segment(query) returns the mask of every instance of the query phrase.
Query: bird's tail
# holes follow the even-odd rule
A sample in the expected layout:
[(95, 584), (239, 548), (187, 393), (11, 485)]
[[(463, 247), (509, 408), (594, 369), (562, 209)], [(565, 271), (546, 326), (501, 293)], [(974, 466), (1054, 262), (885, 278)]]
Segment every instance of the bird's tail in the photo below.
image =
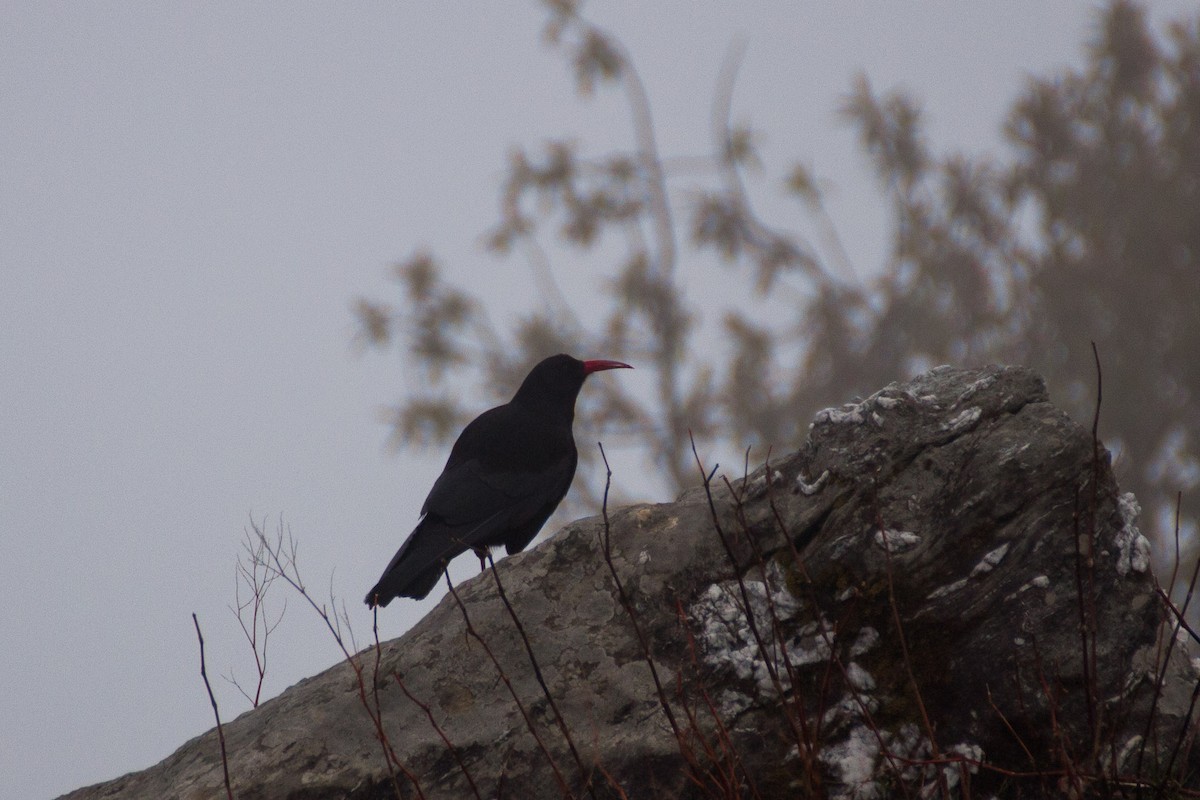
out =
[(456, 549), (439, 525), (426, 525), (426, 517), (422, 517), (413, 532), (393, 558), (378, 581), (365, 598), (368, 607), (385, 607), (396, 597), (424, 598), (434, 588), (447, 563), (464, 548)]
[(411, 575), (411, 570), (391, 570), (385, 573), (364, 599), (369, 608), (386, 607), (394, 598), (403, 596), (421, 599), (427, 596), (432, 590), (444, 573), (446, 562), (440, 559), (422, 571)]
[(423, 516), (413, 533), (396, 554), (365, 599), (370, 608), (387, 606), (396, 596), (422, 599), (428, 595), (441, 577), (450, 560), (469, 549), (479, 545), (478, 534), (498, 519), (504, 519), (499, 512), (466, 529), (449, 527)]

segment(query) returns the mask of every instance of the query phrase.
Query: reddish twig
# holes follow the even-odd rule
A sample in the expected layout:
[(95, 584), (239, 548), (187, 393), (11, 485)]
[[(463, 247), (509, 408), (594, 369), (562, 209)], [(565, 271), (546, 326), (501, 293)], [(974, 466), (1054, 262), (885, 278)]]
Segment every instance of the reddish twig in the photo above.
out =
[[(810, 763), (815, 745), (815, 737), (809, 728), (803, 706), (803, 699), (799, 692), (799, 681), (790, 655), (787, 641), (770, 584), (765, 557), (757, 538), (750, 532), (742, 499), (748, 480), (749, 449), (747, 449), (741, 493), (736, 492), (728, 479), (723, 480), (734, 499), (734, 512), (739, 525), (755, 556), (764, 589), (764, 598), (772, 625), (772, 639), (784, 664), (793, 700), (789, 705), (786, 695), (781, 695), (780, 700), (782, 708), (791, 721), (789, 726), (800, 733), (797, 742), (797, 754), (805, 764)], [(825, 631), (820, 615), (814, 605), (815, 620), (818, 630)], [(792, 720), (791, 706), (799, 708), (799, 713)], [(765, 473), (766, 483), (770, 484), (770, 468)], [(832, 636), (828, 642), (832, 646)], [(831, 658), (834, 651), (830, 648)]]
[[(928, 714), (919, 685), (916, 680), (894, 589), (894, 578), (892, 569), (890, 540), (886, 534), (882, 519), (877, 517), (876, 521), (884, 551), (885, 570), (890, 608), (900, 647), (902, 660), (931, 749), (931, 757), (935, 761), (942, 757), (936, 740), (935, 731)], [(949, 788), (945, 780), (945, 773), (938, 768), (937, 773), (939, 789), (944, 797), (949, 797)]]
[(228, 800), (233, 800), (233, 793), (228, 768), (228, 763), (225, 740), (217, 703), (207, 676), (204, 649), (204, 642), (197, 616), (193, 611), (192, 616), (199, 643), (200, 657), (200, 671), (214, 714), (221, 758), (221, 763), (223, 772), (224, 784)]
[(681, 732), (668, 700), (652, 656), (646, 636), (638, 622), (638, 618), (629, 596), (618, 574), (612, 557), (611, 540), (611, 530), (608, 512), (608, 498), (611, 485), (612, 472), (602, 445), (598, 443), (606, 471), (606, 480), (602, 505), (603, 533), (602, 546), (604, 560), (617, 591), (618, 599), (630, 620), (643, 655), (643, 659), (648, 665), (660, 705), (677, 741), (681, 740)]
[[(232, 673), (226, 678), (255, 708), (259, 705), (265, 679), (269, 636), (281, 622), (286, 611), (286, 597), (278, 617), (271, 623), (265, 609), (265, 600), (267, 592), (277, 576), (271, 573), (264, 565), (263, 552), (264, 542), (260, 538), (256, 546), (247, 531), (243, 542), (244, 554), (238, 557), (236, 568), (235, 593), (235, 608), (231, 608), (248, 643), (254, 656), (257, 678), (253, 696), (235, 679)], [(250, 593), (250, 598), (244, 601), (241, 594), (243, 583)]]
[(1006, 716), (996, 704), (993, 699), (990, 689), (985, 687), (987, 695), (988, 703), (1017, 743), (1028, 759), (1032, 767), (1037, 768), (1037, 761), (1022, 738), (1015, 729)]
[[(836, 668), (858, 709), (862, 719), (876, 740), (880, 752), (895, 775), (901, 775), (898, 760), (892, 753), (868, 705), (860, 692), (856, 690), (845, 665), (838, 653), (833, 636), (824, 626), (818, 625), (818, 632), (830, 653), (830, 667)], [(820, 613), (820, 604), (813, 588), (814, 582), (809, 574), (805, 563), (774, 499), (773, 482), (767, 480), (766, 487), (768, 505), (779, 533), (787, 544), (795, 566), (809, 592), (808, 600), (815, 613)], [(831, 671), (827, 669), (823, 681), (816, 713), (815, 730), (818, 737), (822, 726)], [(813, 785), (820, 785), (821, 775), (814, 760), (808, 767)], [(899, 781), (899, 789), (906, 798), (911, 796), (907, 784)], [(767, 476), (771, 474), (769, 460), (765, 466)], [(817, 748), (818, 742), (814, 740), (813, 747)]]
[[(688, 730), (692, 737), (699, 742), (707, 766), (701, 764), (690, 743), (681, 753), (689, 767), (687, 778), (699, 789), (703, 790), (710, 797), (730, 797), (732, 792), (730, 781), (722, 767), (722, 760), (704, 732), (696, 714), (688, 700), (684, 687), (682, 672), (676, 675), (676, 692), (681, 709), (688, 722)], [(709, 783), (701, 780), (703, 775)]]
[(563, 796), (569, 798), (574, 798), (554, 758), (543, 741), (532, 718), (517, 694), (511, 680), (504, 670), (494, 653), (486, 641), (478, 632), (471, 621), (465, 605), (458, 594), (446, 570), (444, 576), (449, 590), (463, 617), (467, 635), (476, 640), (481, 646), (493, 664), (497, 674), (507, 688), (527, 727), (551, 768), (556, 782)]
[(1082, 798), (1085, 784), (1090, 777), (1087, 773), (1080, 771), (1077, 761), (1072, 754), (1069, 745), (1071, 744), (1058, 719), (1058, 699), (1046, 676), (1040, 649), (1036, 636), (1030, 635), (1030, 644), (1034, 655), (1037, 680), (1047, 704), (1047, 712), (1050, 718), (1051, 735), (1062, 767), (1060, 773), (1046, 773), (1050, 775), (1057, 774), (1061, 779), (1069, 782), (1073, 796)]
[[(713, 525), (733, 570), (743, 604), (748, 628), (776, 692), (781, 699), (786, 696), (772, 655), (763, 638), (754, 615), (754, 608), (737, 558), (721, 524), (711, 489), (711, 479), (719, 465), (715, 466), (711, 473), (705, 471), (694, 442), (694, 438), (691, 438), (692, 451), (698, 468), (704, 478), (703, 485)], [(803, 750), (805, 738), (793, 716), (789, 714), (787, 720), (797, 745)]]
[[(1141, 776), (1146, 748), (1151, 734), (1152, 724), (1158, 709), (1158, 703), (1176, 642), (1175, 625), (1171, 625), (1166, 650), (1156, 678), (1156, 685), (1150, 712), (1147, 719), (1139, 752), (1135, 773)], [(1200, 559), (1197, 560), (1190, 578), (1182, 607), (1177, 609), (1169, 594), (1156, 585), (1156, 590), (1165, 607), (1174, 616), (1176, 625), (1189, 633), (1193, 640), (1200, 642), (1200, 637), (1186, 622), (1186, 613), (1194, 594), (1195, 588), (1200, 577)], [(1179, 557), (1178, 544), (1182, 493), (1177, 495), (1177, 503), (1175, 519), (1176, 563), (1169, 586), (1173, 588)]]
[(545, 697), (559, 729), (578, 768), (585, 787), (591, 797), (595, 797), (592, 781), (591, 770), (586, 769), (577, 750), (565, 721), (546, 683), (539, 663), (524, 627), (507, 596), (491, 553), (487, 551), (486, 558), (495, 582), (499, 596), (518, 632), (534, 672), (535, 678)]
[[(746, 768), (729, 732), (708, 691), (704, 686), (699, 685), (699, 692), (716, 727), (717, 739), (731, 764), (729, 785), (736, 787), (736, 769), (740, 769), (752, 797), (761, 799), (753, 774)], [(699, 659), (694, 635), (681, 601), (676, 600), (676, 610), (680, 623), (685, 633), (692, 665), (699, 669)]]
[(393, 791), (398, 800), (402, 797), (397, 772), (403, 775), (412, 785), (419, 799), (425, 800), (423, 789), (416, 775), (401, 762), (384, 727), (377, 688), (368, 693), (361, 660), (352, 652), (352, 643), (348, 644), (342, 632), (342, 622), (336, 613), (336, 604), (331, 595), (331, 602), (335, 609), (332, 615), (324, 605), (317, 603), (304, 586), (297, 565), (297, 545), (293, 538), (289, 540), (289, 552), (284, 556), (282, 525), (277, 541), (273, 543), (267, 540), (265, 533), (252, 520), (252, 527), (262, 542), (267, 556), (263, 563), (297, 592), (319, 616), (334, 639), (355, 676), (359, 701), (371, 720), (384, 757)]
[(629, 800), (628, 794), (625, 791), (619, 784), (615, 778), (602, 764), (598, 764), (597, 769), (605, 779), (607, 783), (616, 793), (618, 800)]
[(420, 700), (409, 690), (398, 671), (393, 670), (392, 675), (397, 684), (408, 699), (421, 709), (426, 716), (431, 725), (455, 760), (471, 788), (473, 794), (478, 800), (482, 800), (481, 794), (456, 747), (452, 744), (445, 732), (436, 720), (429, 705)]

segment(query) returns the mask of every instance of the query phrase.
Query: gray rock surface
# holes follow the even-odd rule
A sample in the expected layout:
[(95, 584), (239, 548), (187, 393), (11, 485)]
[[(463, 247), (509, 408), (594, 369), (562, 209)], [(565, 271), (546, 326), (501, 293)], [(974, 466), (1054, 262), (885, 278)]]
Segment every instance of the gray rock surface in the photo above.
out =
[[(364, 706), (355, 670), (345, 663), (309, 679), (225, 725), (230, 773), (238, 799), (394, 797), (392, 778), (369, 713), (373, 681), (389, 745), (427, 798), (688, 797), (890, 797), (900, 786), (955, 797), (969, 780), (973, 796), (1043, 796), (1047, 791), (1099, 791), (1133, 775), (1196, 774), (1189, 737), (1177, 748), (1198, 676), (1181, 640), (1164, 655), (1171, 635), (1148, 568), (1148, 545), (1136, 527), (1137, 502), (1117, 489), (1105, 450), (1094, 448), (1091, 434), (1049, 403), (1042, 380), (1024, 368), (992, 367), (973, 371), (942, 368), (848, 406), (819, 412), (803, 448), (754, 471), (687, 492), (675, 502), (613, 511), (607, 530), (622, 599), (604, 558), (605, 524), (601, 517), (576, 521), (526, 553), (499, 561), (498, 574), (560, 715), (559, 723), (491, 573), (457, 587), (469, 622), (483, 637), (500, 667), (467, 631), (463, 611), (450, 595), (399, 640), (359, 655), (368, 697)], [(150, 769), (72, 793), (67, 798), (220, 798), (225, 794), (216, 734), (209, 731)], [(395, 780), (405, 797), (421, 796), (401, 770)], [(1162, 696), (1150, 714), (1158, 674), (1165, 673)], [(452, 748), (399, 683), (429, 711)], [(641, 646), (645, 638), (661, 691)]]

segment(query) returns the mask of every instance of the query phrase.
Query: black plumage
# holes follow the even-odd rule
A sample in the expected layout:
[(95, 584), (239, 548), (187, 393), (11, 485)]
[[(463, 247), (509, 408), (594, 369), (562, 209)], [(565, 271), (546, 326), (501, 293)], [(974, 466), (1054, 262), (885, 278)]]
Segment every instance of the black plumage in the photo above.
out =
[(364, 600), (368, 606), (386, 606), (395, 597), (423, 598), (433, 589), (450, 560), (469, 549), (480, 553), (503, 544), (508, 554), (515, 554), (528, 545), (567, 493), (576, 470), (577, 454), (572, 431), (576, 398), (587, 376), (596, 371), (630, 367), (626, 363), (604, 360), (582, 361), (562, 353), (543, 360), (532, 369), (510, 402), (486, 411), (465, 427), (453, 446), (445, 468), (433, 486), (421, 510), (421, 519)]

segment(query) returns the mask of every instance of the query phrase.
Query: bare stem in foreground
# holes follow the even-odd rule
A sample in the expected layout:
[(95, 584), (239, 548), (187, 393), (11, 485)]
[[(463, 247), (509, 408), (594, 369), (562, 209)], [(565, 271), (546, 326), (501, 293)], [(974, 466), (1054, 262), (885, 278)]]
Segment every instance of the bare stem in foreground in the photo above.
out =
[(207, 676), (204, 648), (204, 641), (196, 615), (193, 611), (192, 616), (199, 644), (200, 656), (200, 672), (214, 712), (223, 772), (224, 784), (228, 800), (234, 800), (228, 768), (228, 762), (225, 741), (217, 703)]

